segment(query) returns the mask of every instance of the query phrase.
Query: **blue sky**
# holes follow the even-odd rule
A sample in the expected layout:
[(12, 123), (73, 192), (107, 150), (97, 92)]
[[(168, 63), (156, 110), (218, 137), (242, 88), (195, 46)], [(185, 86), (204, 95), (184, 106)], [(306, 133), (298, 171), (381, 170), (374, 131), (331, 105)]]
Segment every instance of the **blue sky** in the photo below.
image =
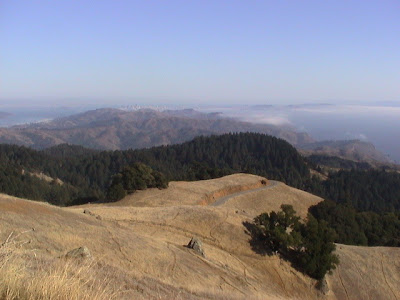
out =
[(101, 101), (105, 103), (143, 102), (154, 103), (206, 104), (336, 102), (351, 102), (355, 103), (387, 101), (400, 102), (400, 1), (356, 1), (221, 1), (123, 1), (26, 0), (0, 0), (0, 102), (61, 103)]

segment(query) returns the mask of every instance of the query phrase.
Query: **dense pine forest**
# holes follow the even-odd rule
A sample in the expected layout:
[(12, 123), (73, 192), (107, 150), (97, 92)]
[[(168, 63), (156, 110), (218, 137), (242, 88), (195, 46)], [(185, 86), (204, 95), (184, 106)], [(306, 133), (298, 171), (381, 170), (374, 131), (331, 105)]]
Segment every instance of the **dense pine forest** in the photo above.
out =
[[(82, 201), (86, 198), (104, 200), (113, 176), (134, 163), (140, 162), (163, 174), (167, 180), (198, 180), (215, 178), (234, 173), (243, 172), (258, 174), (269, 178), (283, 181), (292, 186), (305, 189), (306, 182), (310, 175), (309, 170), (304, 159), (299, 155), (295, 148), (283, 140), (265, 135), (247, 133), (249, 134), (228, 134), (219, 136), (203, 137), (196, 138), (192, 141), (177, 145), (156, 147), (147, 149), (118, 151), (108, 151), (98, 152), (77, 146), (62, 145), (42, 151), (37, 151), (20, 146), (0, 145), (0, 167), (14, 170), (12, 174), (8, 172), (2, 172), (2, 176), (6, 179), (1, 187), (2, 192), (22, 197), (32, 198), (30, 192), (17, 187), (25, 184), (32, 185), (26, 180), (37, 181), (28, 172), (35, 173), (42, 172), (51, 177), (61, 179), (65, 184), (61, 186), (54, 185), (41, 188), (41, 195), (46, 195), (42, 199), (58, 205), (67, 205), (72, 204), (49, 194), (51, 189), (68, 189), (71, 201)], [(33, 199), (39, 199), (36, 195)], [(22, 170), (28, 171), (23, 174)]]
[(366, 170), (371, 169), (374, 167), (372, 165), (367, 162), (358, 162), (354, 161), (333, 156), (323, 155), (318, 155), (314, 154), (307, 157), (307, 160), (315, 165), (317, 169), (321, 170), (321, 166), (326, 169), (351, 169)]
[[(148, 174), (154, 177), (145, 184), (140, 183), (133, 186), (140, 189), (154, 186), (163, 187), (171, 180), (198, 180), (215, 178), (234, 173), (243, 172), (255, 174), (282, 181), (291, 186), (311, 192), (327, 200), (312, 208), (311, 213), (319, 220), (325, 219), (332, 228), (338, 233), (337, 242), (351, 244), (400, 246), (400, 174), (390, 171), (372, 169), (369, 165), (322, 157), (304, 158), (288, 143), (280, 139), (262, 134), (250, 133), (242, 133), (205, 137), (199, 137), (183, 144), (157, 147), (146, 149), (118, 151), (95, 151), (78, 146), (62, 145), (40, 151), (13, 145), (0, 145), (0, 192), (30, 199), (45, 201), (58, 205), (72, 205), (95, 201), (107, 201), (118, 198), (126, 192), (134, 192), (131, 184), (117, 179), (130, 170), (146, 170), (135, 177), (148, 178)], [(346, 169), (331, 173), (325, 181), (310, 174), (310, 168), (318, 169), (321, 165)], [(40, 172), (54, 179), (45, 181), (37, 177)], [(136, 163), (141, 163), (142, 167), (138, 168)]]
[(400, 174), (394, 171), (389, 172), (382, 170), (374, 170), (362, 171), (353, 169), (349, 171), (341, 171), (331, 174), (327, 180), (320, 183), (319, 189), (319, 193), (324, 199), (328, 199), (315, 206), (310, 209), (312, 214), (318, 219), (327, 221), (330, 226), (338, 232), (338, 241), (345, 244), (364, 245), (371, 245), (400, 246)]

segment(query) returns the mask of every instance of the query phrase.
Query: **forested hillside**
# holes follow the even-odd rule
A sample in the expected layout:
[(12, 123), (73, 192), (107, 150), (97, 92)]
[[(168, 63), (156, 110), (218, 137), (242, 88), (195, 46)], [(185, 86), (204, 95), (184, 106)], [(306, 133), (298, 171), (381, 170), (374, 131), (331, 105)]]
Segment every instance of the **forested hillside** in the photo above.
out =
[(359, 162), (338, 157), (334, 156), (322, 155), (312, 154), (314, 155), (307, 156), (307, 160), (311, 162), (318, 168), (317, 166), (325, 168), (330, 169), (355, 169), (366, 170), (371, 169), (374, 167), (372, 165), (367, 162)]
[(318, 192), (316, 191), (317, 187), (314, 188), (314, 192), (326, 199), (328, 199), (311, 208), (311, 212), (318, 220), (326, 220), (332, 228), (334, 228), (338, 234), (338, 242), (348, 244), (400, 246), (400, 174), (392, 171), (388, 172), (383, 170), (369, 170), (367, 171), (355, 170), (349, 171), (341, 171), (331, 174), (327, 180), (319, 183)]
[[(138, 163), (144, 164), (142, 169), (154, 177), (148, 184), (136, 186), (164, 186), (169, 180), (198, 180), (214, 178), (237, 172), (246, 172), (285, 182), (288, 185), (308, 191), (327, 199), (311, 209), (311, 213), (319, 220), (325, 219), (338, 234), (337, 242), (352, 244), (400, 246), (400, 174), (392, 171), (364, 169), (364, 165), (355, 164), (356, 169), (344, 170), (330, 174), (325, 181), (310, 175), (309, 167), (317, 165), (304, 159), (289, 143), (280, 139), (262, 134), (250, 133), (241, 133), (198, 138), (182, 144), (156, 147), (146, 149), (118, 151), (96, 151), (77, 146), (62, 145), (41, 151), (37, 151), (20, 146), (0, 145), (0, 192), (25, 198), (46, 201), (59, 205), (70, 205), (100, 200), (102, 201), (115, 199), (127, 192), (133, 192), (129, 184), (115, 179), (114, 175), (118, 174), (122, 175)], [(55, 180), (48, 182), (38, 178), (36, 173), (43, 173)], [(330, 161), (341, 165), (350, 163), (339, 159)], [(160, 177), (162, 184), (154, 184)]]
[(32, 172), (42, 172), (53, 178), (58, 178), (69, 185), (69, 194), (75, 198), (67, 201), (54, 197), (47, 196), (41, 199), (54, 203), (66, 205), (87, 199), (103, 199), (111, 181), (112, 176), (121, 171), (126, 167), (139, 161), (164, 174), (167, 180), (194, 180), (214, 178), (237, 172), (244, 172), (262, 175), (269, 178), (283, 181), (292, 186), (300, 188), (305, 188), (310, 173), (304, 160), (290, 144), (280, 139), (262, 134), (248, 133), (241, 133), (197, 138), (192, 141), (177, 145), (156, 147), (147, 149), (119, 151), (108, 151), (98, 152), (74, 146), (62, 145), (42, 151), (37, 151), (20, 146), (0, 145), (0, 161), (2, 166), (17, 170), (17, 175), (12, 176), (7, 179), (15, 182), (2, 187), (2, 191), (14, 195), (32, 198), (27, 189), (18, 189), (17, 185), (28, 184), (26, 175), (22, 175), (22, 169)]

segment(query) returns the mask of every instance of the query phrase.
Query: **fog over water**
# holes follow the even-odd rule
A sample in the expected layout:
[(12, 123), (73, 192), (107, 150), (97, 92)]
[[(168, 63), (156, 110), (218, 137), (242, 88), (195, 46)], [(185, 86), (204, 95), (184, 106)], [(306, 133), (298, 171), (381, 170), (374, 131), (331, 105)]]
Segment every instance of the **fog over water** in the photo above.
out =
[[(64, 107), (56, 106), (52, 107), (42, 106), (0, 106), (0, 127), (7, 127), (15, 125), (27, 124), (32, 123), (50, 120), (57, 118), (66, 116), (74, 114), (95, 108), (96, 107), (84, 106), (74, 106)], [(1, 112), (9, 114), (6, 116), (1, 117)]]
[(234, 107), (210, 107), (202, 109), (204, 111), (219, 111), (223, 115), (238, 118), (245, 121), (278, 125), (285, 125), (294, 127), (299, 131), (303, 131), (309, 133), (315, 140), (331, 140), (356, 139), (371, 142), (375, 145), (377, 149), (386, 154), (395, 161), (400, 162), (400, 107), (396, 106), (380, 106), (342, 105), (318, 104), (316, 105), (303, 105), (271, 106), (265, 105)]

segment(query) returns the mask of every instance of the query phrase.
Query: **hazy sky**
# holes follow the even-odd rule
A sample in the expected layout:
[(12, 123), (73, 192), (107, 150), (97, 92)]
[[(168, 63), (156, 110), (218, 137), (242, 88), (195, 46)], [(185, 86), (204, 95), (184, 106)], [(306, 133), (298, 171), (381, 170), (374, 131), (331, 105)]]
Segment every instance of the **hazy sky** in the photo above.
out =
[(288, 103), (350, 101), (355, 102), (400, 101), (400, 0), (322, 1), (238, 1), (206, 0), (161, 1), (43, 0), (0, 0), (0, 102), (4, 104), (18, 99), (65, 104), (75, 101), (92, 101), (96, 99), (111, 102), (133, 101), (195, 103)]

